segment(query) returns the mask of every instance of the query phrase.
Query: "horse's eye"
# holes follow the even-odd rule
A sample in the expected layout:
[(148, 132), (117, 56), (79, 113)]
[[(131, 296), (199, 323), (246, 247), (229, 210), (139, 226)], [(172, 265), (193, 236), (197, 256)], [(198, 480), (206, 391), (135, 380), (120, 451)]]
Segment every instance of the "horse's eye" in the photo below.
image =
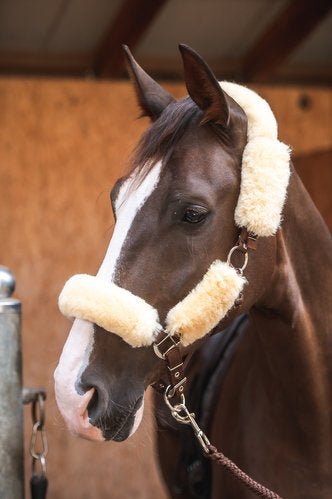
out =
[(193, 207), (188, 207), (185, 211), (182, 220), (188, 223), (193, 224), (197, 224), (202, 222), (206, 217), (208, 213), (208, 211), (204, 208), (199, 206), (195, 206)]

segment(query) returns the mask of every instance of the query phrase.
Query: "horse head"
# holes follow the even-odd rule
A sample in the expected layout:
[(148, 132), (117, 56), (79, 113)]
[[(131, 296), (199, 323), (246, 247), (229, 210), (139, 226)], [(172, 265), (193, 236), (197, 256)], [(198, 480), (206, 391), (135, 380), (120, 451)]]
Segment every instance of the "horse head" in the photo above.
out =
[[(226, 261), (229, 251), (237, 240), (240, 226), (248, 226), (257, 211), (257, 217), (265, 217), (263, 225), (256, 224), (250, 229), (270, 237), (260, 239), (245, 271), (246, 284), (241, 305), (232, 309), (204, 333), (212, 333), (220, 330), (236, 316), (247, 310), (259, 299), (271, 277), (275, 263), (275, 239), (272, 234), (276, 229), (265, 229), (274, 218), (274, 213), (265, 207), (271, 197), (280, 197), (279, 217), (285, 194), (268, 193), (265, 204), (260, 201), (265, 184), (273, 181), (262, 172), (261, 189), (249, 183), (246, 188), (244, 208), (239, 206), (244, 180), (241, 176), (243, 156), (249, 138), (255, 141), (248, 128), (249, 110), (244, 111), (239, 102), (226, 91), (227, 85), (221, 85), (201, 57), (188, 47), (180, 46), (189, 96), (177, 101), (142, 70), (126, 48), (128, 68), (143, 114), (151, 118), (151, 125), (143, 136), (134, 155), (131, 173), (117, 181), (111, 193), (111, 201), (116, 222), (112, 238), (104, 260), (97, 274), (98, 282), (114, 285), (140, 298), (158, 313), (157, 323), (164, 326), (169, 313), (202, 280), (213, 261)], [(147, 386), (157, 379), (164, 364), (154, 354), (151, 342), (139, 343), (128, 342), (118, 334), (111, 334), (103, 324), (76, 317), (55, 373), (57, 403), (69, 428), (79, 435), (96, 440), (124, 440), (136, 430), (142, 418), (144, 392)], [(200, 343), (187, 341), (186, 354), (191, 354)], [(241, 267), (242, 256), (234, 255), (234, 264)], [(128, 313), (123, 309), (121, 320)], [(248, 202), (252, 208), (247, 216)], [(118, 313), (122, 310), (119, 302)]]

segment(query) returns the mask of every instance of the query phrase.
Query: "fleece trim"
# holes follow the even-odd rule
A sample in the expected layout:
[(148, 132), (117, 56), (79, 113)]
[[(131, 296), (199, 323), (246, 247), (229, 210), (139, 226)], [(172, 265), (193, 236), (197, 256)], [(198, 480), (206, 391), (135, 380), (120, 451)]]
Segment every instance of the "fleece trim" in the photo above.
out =
[[(139, 297), (113, 283), (108, 283), (97, 277), (84, 274), (72, 276), (65, 285), (59, 297), (59, 309), (67, 317), (87, 320), (119, 336), (131, 346), (138, 347), (151, 345), (158, 333), (162, 328), (159, 322), (157, 310)], [(167, 325), (167, 331), (171, 334), (180, 334), (183, 345), (188, 345), (205, 335), (218, 324), (232, 306), (242, 289), (245, 281), (236, 271), (226, 263), (217, 260), (210, 267), (199, 283), (185, 298), (169, 311), (166, 321)]]
[(221, 261), (214, 261), (201, 280), (191, 292), (180, 302), (169, 311), (166, 320), (166, 330), (172, 335), (176, 333), (180, 335), (182, 344), (186, 346), (201, 338), (211, 331), (225, 316), (232, 306), (242, 290), (246, 280), (232, 267), (226, 263)]
[(72, 277), (67, 281), (59, 297), (59, 309), (66, 317), (83, 319), (98, 325), (108, 331), (116, 334), (133, 347), (150, 346), (161, 328), (158, 317), (158, 312), (150, 305), (141, 298), (111, 282), (108, 283), (97, 277), (85, 274), (80, 274)]
[(275, 234), (281, 223), (283, 206), (285, 202), (290, 173), (290, 151), (289, 147), (277, 140), (278, 134), (277, 122), (269, 105), (263, 98), (248, 88), (229, 82), (220, 82), (222, 89), (240, 105), (246, 114), (248, 121), (247, 144), (244, 150), (242, 161), (240, 194), (235, 212), (235, 221), (238, 227), (245, 227), (259, 236), (271, 236)]

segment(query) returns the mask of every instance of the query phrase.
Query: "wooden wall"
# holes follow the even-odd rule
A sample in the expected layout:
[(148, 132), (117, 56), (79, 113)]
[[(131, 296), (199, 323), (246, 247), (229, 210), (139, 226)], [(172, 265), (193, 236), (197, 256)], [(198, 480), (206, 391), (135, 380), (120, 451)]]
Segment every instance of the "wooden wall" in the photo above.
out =
[[(4, 78), (0, 80), (0, 238), (0, 263), (9, 266), (18, 278), (16, 296), (23, 300), (23, 322), (24, 382), (26, 386), (44, 386), (48, 389), (47, 422), (50, 449), (48, 463), (50, 486), (49, 499), (139, 498), (166, 498), (157, 469), (150, 403), (148, 404), (143, 425), (133, 438), (124, 443), (95, 444), (72, 437), (66, 430), (55, 405), (52, 375), (68, 331), (68, 323), (57, 310), (57, 297), (65, 280), (72, 274), (83, 272), (94, 273), (101, 261), (110, 238), (113, 224), (109, 200), (109, 191), (114, 181), (126, 167), (126, 159), (146, 124), (144, 120), (134, 120), (138, 113), (130, 85), (125, 82), (110, 83), (89, 81)], [(332, 147), (331, 118), (332, 92), (328, 90), (273, 88), (260, 87), (262, 94), (270, 100), (280, 122), (280, 136), (293, 146), (295, 156), (305, 158), (328, 154)], [(302, 168), (304, 181), (309, 183), (318, 205), (324, 197), (324, 215), (332, 216), (328, 184), (331, 180), (330, 161), (310, 163), (310, 158)], [(182, 85), (166, 85), (177, 97), (185, 94)], [(30, 414), (26, 413), (26, 441), (30, 432)], [(301, 108), (298, 104), (309, 101), (310, 105)], [(27, 459), (26, 468), (29, 473), (31, 462)]]

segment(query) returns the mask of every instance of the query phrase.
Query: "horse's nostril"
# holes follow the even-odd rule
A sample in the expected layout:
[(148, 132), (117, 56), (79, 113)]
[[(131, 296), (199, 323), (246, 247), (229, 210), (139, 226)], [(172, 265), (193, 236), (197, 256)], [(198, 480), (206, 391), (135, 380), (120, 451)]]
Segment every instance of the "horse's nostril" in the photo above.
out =
[(87, 413), (89, 420), (91, 424), (96, 425), (96, 422), (106, 413), (107, 413), (109, 398), (107, 390), (102, 387), (98, 386), (90, 386), (89, 390), (93, 389), (93, 393), (91, 398), (87, 406)]
[(88, 413), (91, 418), (93, 414), (96, 410), (98, 405), (98, 390), (94, 388), (94, 392), (92, 397), (87, 407)]

